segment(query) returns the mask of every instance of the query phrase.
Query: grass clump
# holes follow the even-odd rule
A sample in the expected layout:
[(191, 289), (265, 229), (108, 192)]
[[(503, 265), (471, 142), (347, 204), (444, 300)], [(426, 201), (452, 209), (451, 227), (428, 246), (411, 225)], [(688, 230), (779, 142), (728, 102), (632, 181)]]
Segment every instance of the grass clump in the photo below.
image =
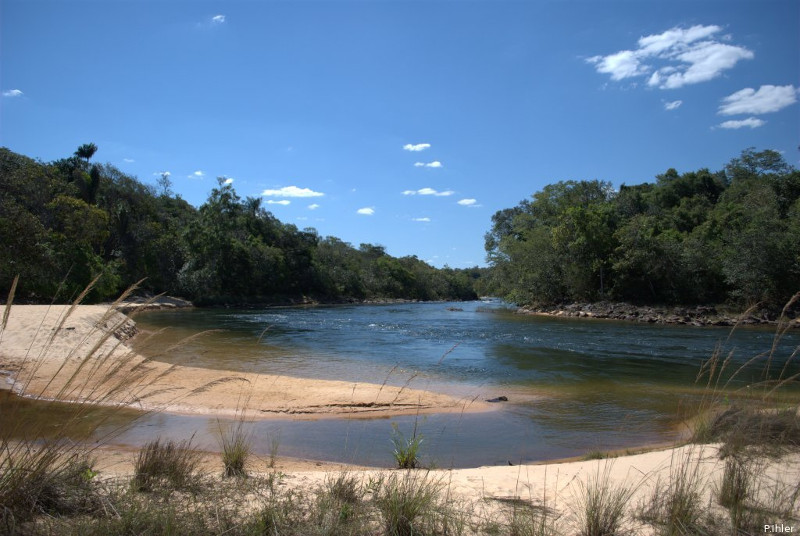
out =
[(220, 445), (222, 449), (223, 475), (226, 477), (247, 477), (247, 467), (252, 448), (252, 432), (245, 429), (245, 424), (243, 420), (238, 420), (235, 425), (224, 428), (220, 427), (219, 431)]
[(392, 433), (392, 441), (394, 448), (392, 453), (398, 469), (414, 469), (420, 466), (419, 452), (421, 444), (423, 440), (422, 434), (417, 434), (417, 422), (415, 421), (411, 437), (406, 438), (400, 430), (396, 423), (392, 423), (393, 432)]
[(627, 507), (634, 490), (631, 486), (614, 483), (611, 478), (611, 469), (613, 464), (607, 462), (601, 472), (599, 464), (596, 474), (592, 475), (586, 481), (578, 480), (577, 485), (577, 491), (574, 495), (573, 511), (578, 521), (578, 535), (583, 536), (612, 536), (625, 534), (622, 527), (627, 515)]
[(178, 490), (190, 488), (197, 483), (197, 471), (201, 457), (198, 452), (192, 449), (191, 439), (177, 442), (171, 441), (162, 442), (159, 438), (146, 444), (138, 453), (134, 463), (134, 474), (131, 485), (138, 491), (149, 491), (164, 485)]
[(691, 450), (677, 460), (674, 455), (670, 467), (670, 471), (666, 481), (657, 480), (650, 496), (640, 507), (639, 518), (655, 526), (658, 536), (679, 536), (687, 534), (702, 534), (707, 512), (702, 498), (704, 486), (699, 455), (693, 462)]
[(380, 482), (373, 500), (380, 516), (385, 536), (411, 536), (421, 534), (436, 534), (436, 527), (442, 520), (442, 515), (446, 515), (442, 507), (442, 495), (445, 487), (441, 480), (433, 478), (427, 472), (405, 471), (401, 473), (394, 473)]

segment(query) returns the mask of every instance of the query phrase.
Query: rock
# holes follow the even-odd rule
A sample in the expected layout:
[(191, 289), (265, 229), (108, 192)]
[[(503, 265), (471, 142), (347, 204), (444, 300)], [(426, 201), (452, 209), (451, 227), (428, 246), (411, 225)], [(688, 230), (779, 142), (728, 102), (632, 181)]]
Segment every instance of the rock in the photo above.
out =
[(505, 396), (499, 396), (499, 397), (488, 399), (485, 401), (492, 403), (500, 402), (504, 402), (508, 401), (508, 398)]

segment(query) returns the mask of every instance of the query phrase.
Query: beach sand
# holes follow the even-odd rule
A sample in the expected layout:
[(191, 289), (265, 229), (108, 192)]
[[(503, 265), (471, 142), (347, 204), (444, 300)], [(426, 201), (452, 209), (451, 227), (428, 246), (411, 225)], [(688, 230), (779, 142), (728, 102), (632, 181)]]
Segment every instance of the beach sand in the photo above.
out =
[(297, 418), (343, 417), (383, 417), (408, 414), (485, 411), (493, 406), (476, 398), (464, 399), (419, 389), (366, 383), (298, 378), (277, 375), (245, 373), (168, 364), (136, 354), (125, 342), (135, 331), (135, 324), (130, 318), (106, 306), (81, 305), (77, 306), (13, 305), (6, 328), (0, 335), (0, 369), (6, 377), (2, 382), (22, 396), (69, 401), (87, 401), (104, 405), (124, 405), (135, 409), (193, 414), (265, 418), (285, 416)]

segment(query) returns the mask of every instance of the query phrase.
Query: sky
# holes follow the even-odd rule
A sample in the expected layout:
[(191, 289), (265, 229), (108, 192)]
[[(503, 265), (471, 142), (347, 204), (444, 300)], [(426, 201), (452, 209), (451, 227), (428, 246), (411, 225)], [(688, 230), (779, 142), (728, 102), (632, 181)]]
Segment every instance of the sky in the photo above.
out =
[(621, 1), (386, 0), (266, 1), (0, 0), (0, 145), (45, 162), (71, 155), (80, 144), (94, 142), (99, 148), (93, 160), (110, 164), (150, 185), (167, 172), (177, 194), (199, 207), (223, 176), (241, 197), (259, 197), (279, 220), (354, 244), (381, 244), (394, 256), (415, 255), (436, 267), (485, 266), (484, 236), (496, 211), (514, 206), (552, 182), (601, 179), (615, 185), (650, 182), (671, 167), (681, 173), (706, 168), (716, 171), (748, 147), (780, 151), (791, 165), (800, 165), (800, 1), (709, 1), (637, 0)]

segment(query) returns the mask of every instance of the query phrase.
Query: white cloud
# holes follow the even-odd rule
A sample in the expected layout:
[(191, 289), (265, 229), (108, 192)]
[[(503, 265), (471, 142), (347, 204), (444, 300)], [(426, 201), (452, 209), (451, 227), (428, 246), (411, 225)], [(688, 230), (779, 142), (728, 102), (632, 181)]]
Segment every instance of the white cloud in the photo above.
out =
[(2, 93), (3, 97), (18, 97), (23, 95), (22, 91), (18, 89), (14, 89), (10, 90), (7, 90)]
[(783, 86), (763, 85), (757, 90), (749, 87), (736, 92), (722, 99), (723, 103), (720, 107), (718, 113), (722, 115), (755, 114), (761, 114), (775, 112), (796, 103), (798, 90), (792, 85)]
[(435, 161), (427, 163), (419, 162), (417, 162), (413, 165), (416, 167), (439, 168), (443, 167), (442, 163), (438, 161)]
[(292, 202), (288, 200), (272, 200), (270, 199), (265, 202), (269, 205), (281, 205), (285, 206), (290, 204)]
[(707, 81), (717, 77), (724, 71), (733, 68), (740, 60), (753, 58), (755, 54), (746, 48), (720, 42), (711, 37), (722, 31), (721, 27), (714, 25), (705, 26), (697, 25), (689, 28), (673, 28), (662, 33), (642, 37), (638, 40), (636, 49), (620, 51), (606, 56), (599, 55), (588, 58), (587, 62), (594, 65), (597, 72), (610, 75), (613, 80), (617, 81), (634, 77), (649, 75), (648, 85), (666, 89), (672, 89)]
[(467, 198), (466, 199), (462, 199), (457, 202), (459, 205), (466, 206), (473, 206), (477, 203), (477, 199)]
[(307, 188), (300, 188), (296, 186), (289, 186), (276, 189), (267, 189), (263, 191), (261, 195), (272, 197), (285, 197), (298, 198), (317, 197), (324, 196), (324, 193), (314, 191)]
[(427, 187), (417, 190), (406, 190), (401, 193), (404, 195), (421, 195), (444, 196), (449, 196), (455, 193), (454, 191), (450, 190), (442, 191), (438, 191), (432, 188)]
[(224, 23), (226, 19), (225, 15), (219, 14), (220, 15), (216, 15), (211, 18), (211, 22), (214, 24), (220, 24)]
[(128, 158), (123, 158), (123, 162), (128, 163), (134, 163), (135, 161), (134, 159)]
[(364, 207), (366, 208), (361, 208), (357, 210), (357, 214), (364, 215), (373, 215), (375, 211), (374, 208), (370, 207)]
[[(741, 47), (711, 41), (699, 43), (691, 49), (675, 57), (689, 66), (682, 71), (673, 72), (662, 69), (655, 73), (648, 83), (650, 85), (656, 85), (662, 89), (672, 89), (681, 87), (685, 85), (694, 84), (711, 80), (717, 77), (724, 71), (734, 67), (739, 60), (746, 59), (752, 59), (755, 55), (750, 51)], [(667, 74), (666, 79), (661, 74)]]
[(720, 128), (731, 129), (737, 129), (745, 127), (748, 127), (752, 129), (757, 128), (765, 124), (765, 121), (754, 117), (752, 117), (742, 120), (732, 120), (724, 122), (719, 125)]
[(669, 111), (674, 110), (681, 106), (683, 102), (683, 101), (679, 100), (675, 100), (675, 101), (666, 102), (664, 105), (665, 110)]
[(412, 218), (412, 221), (417, 222), (429, 222), (432, 220), (428, 217), (422, 217), (420, 218)]
[(308, 205), (307, 209), (308, 208), (310, 210), (315, 210), (320, 207), (320, 205), (315, 203), (314, 204)]
[(226, 178), (224, 182), (222, 183), (225, 185), (229, 185), (233, 183), (234, 181), (234, 179), (232, 178)]
[(198, 170), (187, 176), (187, 178), (203, 178), (205, 175), (204, 171)]
[(158, 177), (165, 175), (168, 177), (171, 176), (171, 172), (167, 171), (160, 171), (162, 172), (157, 172), (153, 173), (153, 176), (160, 176)]
[(403, 149), (408, 151), (417, 152), (422, 151), (431, 147), (431, 145), (427, 143), (421, 143), (417, 144), (407, 144), (403, 146)]

